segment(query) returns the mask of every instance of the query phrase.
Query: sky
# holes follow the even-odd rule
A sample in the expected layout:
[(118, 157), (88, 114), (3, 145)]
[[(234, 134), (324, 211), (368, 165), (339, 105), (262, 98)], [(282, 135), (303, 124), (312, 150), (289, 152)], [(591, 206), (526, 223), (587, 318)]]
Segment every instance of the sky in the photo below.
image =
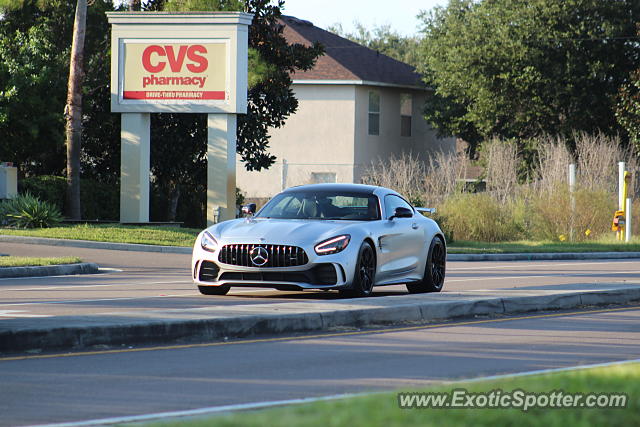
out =
[(436, 6), (445, 6), (449, 0), (302, 0), (285, 0), (283, 14), (292, 16), (309, 21), (317, 26), (325, 29), (333, 24), (340, 23), (346, 32), (354, 32), (356, 21), (361, 23), (368, 29), (383, 25), (390, 25), (392, 29), (405, 36), (412, 36), (417, 34), (421, 25), (416, 17), (422, 10), (429, 10)]

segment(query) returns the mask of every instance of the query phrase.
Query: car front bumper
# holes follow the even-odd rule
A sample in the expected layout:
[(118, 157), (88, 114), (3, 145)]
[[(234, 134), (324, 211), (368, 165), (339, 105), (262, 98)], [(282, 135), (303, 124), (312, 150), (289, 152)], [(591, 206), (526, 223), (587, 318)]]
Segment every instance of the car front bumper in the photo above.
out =
[(337, 254), (319, 256), (309, 248), (304, 248), (309, 260), (303, 265), (288, 267), (257, 267), (226, 264), (220, 261), (220, 247), (214, 252), (206, 251), (199, 246), (199, 238), (194, 247), (191, 268), (193, 281), (199, 286), (263, 287), (284, 290), (319, 289), (343, 289), (351, 287), (351, 281), (356, 266), (348, 260), (356, 258), (349, 253), (349, 248)]

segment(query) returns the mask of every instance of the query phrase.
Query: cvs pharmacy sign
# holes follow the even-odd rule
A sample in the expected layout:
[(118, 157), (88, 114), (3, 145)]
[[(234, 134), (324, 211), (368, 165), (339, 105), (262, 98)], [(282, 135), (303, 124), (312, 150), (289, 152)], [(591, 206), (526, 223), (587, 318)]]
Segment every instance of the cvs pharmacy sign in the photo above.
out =
[(227, 96), (227, 44), (219, 42), (179, 42), (167, 41), (148, 43), (136, 42), (125, 43), (123, 99), (140, 100), (225, 100)]

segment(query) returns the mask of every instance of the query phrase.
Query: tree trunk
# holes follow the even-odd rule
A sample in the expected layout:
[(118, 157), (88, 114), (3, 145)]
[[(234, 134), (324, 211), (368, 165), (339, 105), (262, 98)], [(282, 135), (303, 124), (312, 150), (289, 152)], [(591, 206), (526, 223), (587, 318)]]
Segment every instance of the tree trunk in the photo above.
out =
[(82, 129), (82, 85), (84, 74), (83, 67), (84, 43), (86, 28), (87, 0), (78, 0), (76, 6), (68, 85), (67, 102), (65, 108), (66, 132), (67, 164), (67, 205), (66, 214), (71, 219), (77, 220), (81, 219), (80, 198), (80, 160)]
[(177, 214), (177, 210), (178, 204), (181, 194), (181, 188), (179, 183), (170, 183), (168, 210), (167, 220), (170, 222), (175, 222)]

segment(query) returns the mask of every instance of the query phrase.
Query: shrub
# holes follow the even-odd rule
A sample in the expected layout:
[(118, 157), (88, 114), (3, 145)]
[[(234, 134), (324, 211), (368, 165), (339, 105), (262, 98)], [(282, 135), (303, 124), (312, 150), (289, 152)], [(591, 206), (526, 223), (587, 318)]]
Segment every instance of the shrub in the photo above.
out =
[(82, 218), (89, 220), (118, 220), (120, 213), (120, 202), (119, 185), (108, 184), (91, 180), (83, 179), (81, 182), (81, 200)]
[[(81, 200), (82, 218), (92, 220), (117, 220), (119, 217), (119, 186), (86, 179), (81, 179)], [(28, 192), (42, 200), (56, 206), (60, 211), (64, 211), (66, 203), (66, 189), (67, 183), (64, 177), (43, 175), (25, 178), (19, 181), (20, 191), (22, 193)]]
[(46, 175), (41, 176), (35, 176), (22, 179), (18, 181), (19, 185), (19, 192), (23, 194), (27, 193), (33, 195), (41, 200), (48, 202), (58, 207), (60, 211), (64, 211), (64, 206), (66, 194), (66, 181), (65, 177)]
[(571, 199), (567, 184), (561, 188), (557, 188), (552, 191), (540, 192), (530, 197), (529, 202), (530, 208), (529, 219), (531, 236), (536, 239), (549, 240), (569, 240), (571, 236), (571, 231), (573, 227), (573, 240), (582, 241), (600, 237), (610, 232), (611, 221), (616, 205), (616, 195), (603, 190), (594, 190), (580, 189), (574, 192), (575, 202), (575, 211), (572, 216)]
[(58, 208), (54, 205), (50, 203), (42, 201), (29, 193), (26, 193), (5, 201), (0, 204), (0, 213), (3, 225), (7, 225), (19, 228), (43, 228), (56, 225), (62, 221), (62, 216)]
[(451, 197), (444, 202), (438, 213), (439, 224), (446, 232), (457, 240), (472, 240), (494, 242), (501, 241), (516, 240), (524, 236), (521, 228), (514, 218), (512, 205), (499, 203), (487, 193), (463, 193)]

